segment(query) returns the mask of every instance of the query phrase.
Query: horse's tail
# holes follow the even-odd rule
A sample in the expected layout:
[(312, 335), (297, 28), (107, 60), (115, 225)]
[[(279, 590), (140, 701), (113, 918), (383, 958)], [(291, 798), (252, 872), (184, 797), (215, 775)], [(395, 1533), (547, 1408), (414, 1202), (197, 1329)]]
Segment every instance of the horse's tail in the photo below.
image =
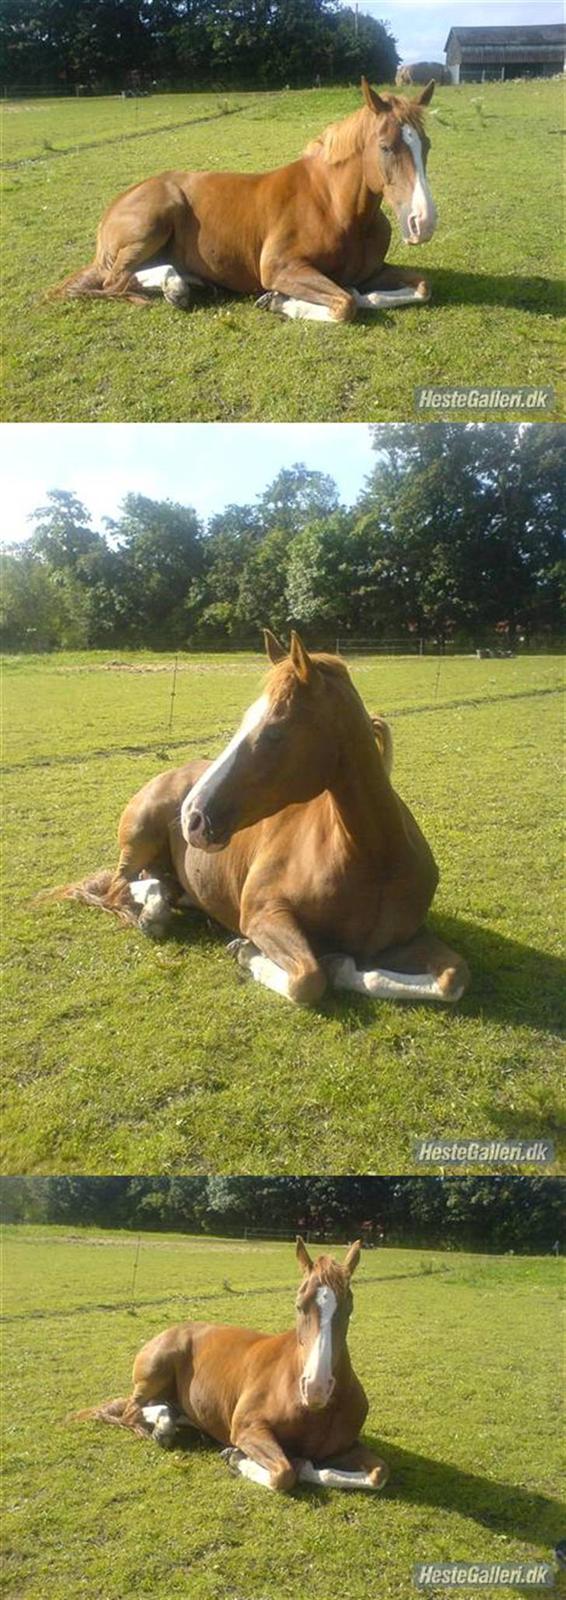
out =
[(67, 1417), (67, 1422), (100, 1421), (126, 1426), (121, 1420), (127, 1404), (127, 1399), (122, 1397), (104, 1401), (95, 1406), (71, 1413)]
[(68, 1415), (66, 1419), (68, 1423), (88, 1421), (102, 1422), (119, 1426), (128, 1429), (139, 1437), (147, 1439), (148, 1435), (148, 1429), (143, 1423), (140, 1410), (130, 1408), (128, 1414), (126, 1414), (129, 1401), (122, 1397), (102, 1402), (95, 1406)]
[(112, 281), (108, 281), (107, 274), (99, 260), (94, 261), (68, 277), (48, 291), (47, 299), (81, 298), (123, 298), (139, 305), (149, 305), (149, 298), (140, 291), (140, 287), (136, 287), (131, 273), (123, 272)]
[(98, 872), (82, 880), (41, 892), (36, 898), (36, 902), (55, 900), (73, 899), (115, 915), (125, 924), (138, 926), (139, 910), (131, 898), (127, 882), (111, 869), (102, 869)]
[(49, 291), (49, 298), (72, 298), (84, 296), (98, 296), (104, 294), (103, 285), (103, 277), (97, 262), (94, 261), (68, 277)]

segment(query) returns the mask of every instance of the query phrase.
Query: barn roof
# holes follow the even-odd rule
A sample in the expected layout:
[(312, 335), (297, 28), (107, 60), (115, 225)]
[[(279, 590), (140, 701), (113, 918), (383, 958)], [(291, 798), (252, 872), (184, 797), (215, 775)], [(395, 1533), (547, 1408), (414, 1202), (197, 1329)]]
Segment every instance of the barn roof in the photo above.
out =
[(490, 46), (524, 48), (566, 45), (566, 24), (550, 24), (549, 25), (496, 27), (452, 27), (444, 48), (447, 49), (451, 39), (455, 37), (462, 47), (480, 47)]

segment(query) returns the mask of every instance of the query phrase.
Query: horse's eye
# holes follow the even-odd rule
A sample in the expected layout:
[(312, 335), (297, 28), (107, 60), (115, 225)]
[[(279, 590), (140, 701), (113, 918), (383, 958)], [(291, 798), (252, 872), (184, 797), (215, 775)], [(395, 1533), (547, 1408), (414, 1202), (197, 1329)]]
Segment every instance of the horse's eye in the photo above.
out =
[(393, 155), (393, 147), (384, 145), (379, 146), (383, 155), (389, 156)]
[(262, 739), (270, 743), (274, 743), (281, 739), (284, 733), (284, 725), (281, 723), (272, 723), (266, 725), (262, 732)]

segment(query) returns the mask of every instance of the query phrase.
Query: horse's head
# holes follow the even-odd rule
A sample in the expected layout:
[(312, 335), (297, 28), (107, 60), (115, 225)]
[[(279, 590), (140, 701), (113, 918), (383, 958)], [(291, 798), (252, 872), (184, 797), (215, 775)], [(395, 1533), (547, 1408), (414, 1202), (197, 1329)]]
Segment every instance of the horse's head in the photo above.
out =
[(412, 101), (393, 95), (381, 96), (373, 90), (366, 79), (362, 77), (362, 87), (367, 107), (372, 114), (369, 137), (364, 148), (364, 175), (369, 189), (384, 196), (398, 215), (405, 243), (416, 245), (432, 238), (437, 222), (437, 213), (427, 179), (426, 168), (430, 142), (425, 131), (421, 110), (432, 98), (435, 86), (434, 78)]
[(305, 1408), (312, 1411), (322, 1411), (330, 1401), (336, 1385), (336, 1377), (345, 1348), (353, 1301), (351, 1289), (351, 1278), (360, 1258), (360, 1240), (351, 1246), (342, 1265), (325, 1255), (312, 1262), (303, 1240), (298, 1238), (296, 1253), (303, 1275), (296, 1302), (297, 1318), (297, 1334), (301, 1355), (301, 1371), (299, 1381), (301, 1401)]
[(187, 843), (208, 851), (226, 848), (234, 833), (278, 812), (291, 804), (307, 802), (330, 786), (337, 764), (335, 729), (336, 710), (329, 678), (345, 680), (355, 695), (346, 670), (337, 659), (310, 656), (296, 633), (292, 634), (289, 655), (269, 631), (265, 630), (266, 649), (273, 668), (269, 675), (264, 693), (248, 708), (237, 732), (223, 751), (191, 788), (181, 807), (181, 829)]

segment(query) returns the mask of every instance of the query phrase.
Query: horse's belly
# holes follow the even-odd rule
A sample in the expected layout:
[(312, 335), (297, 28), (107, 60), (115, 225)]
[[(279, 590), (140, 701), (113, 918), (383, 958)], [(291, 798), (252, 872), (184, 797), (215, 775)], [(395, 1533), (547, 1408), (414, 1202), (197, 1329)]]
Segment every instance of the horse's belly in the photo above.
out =
[(259, 272), (260, 241), (256, 238), (257, 180), (251, 176), (206, 174), (192, 174), (183, 187), (189, 206), (186, 228), (187, 258), (192, 269), (208, 281), (237, 293), (256, 293), (261, 287)]

